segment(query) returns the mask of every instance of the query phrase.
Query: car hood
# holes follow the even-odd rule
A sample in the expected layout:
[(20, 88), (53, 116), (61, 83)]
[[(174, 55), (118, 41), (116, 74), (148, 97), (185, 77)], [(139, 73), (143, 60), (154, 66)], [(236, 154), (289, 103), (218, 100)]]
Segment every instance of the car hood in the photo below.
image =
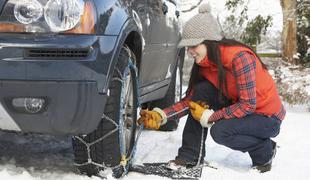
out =
[(2, 12), (4, 5), (6, 1), (7, 0), (0, 0), (0, 14)]

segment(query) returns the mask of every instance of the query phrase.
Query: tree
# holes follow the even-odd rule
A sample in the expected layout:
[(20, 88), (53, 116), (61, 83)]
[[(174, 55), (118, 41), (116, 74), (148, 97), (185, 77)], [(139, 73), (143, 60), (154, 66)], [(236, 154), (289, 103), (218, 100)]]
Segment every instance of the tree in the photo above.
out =
[(287, 62), (295, 64), (297, 61), (296, 62), (297, 45), (297, 28), (296, 13), (296, 9), (297, 1), (295, 0), (280, 0), (283, 14), (283, 28), (282, 33), (283, 57)]
[(272, 24), (272, 17), (270, 16), (264, 17), (260, 15), (256, 16), (253, 20), (249, 20), (247, 12), (248, 12), (248, 6), (249, 0), (228, 0), (225, 5), (227, 8), (231, 13), (231, 15), (227, 17), (225, 22), (224, 25), (224, 31), (227, 37), (237, 39), (250, 46), (255, 50), (257, 45), (261, 42), (261, 36), (266, 34), (267, 30), (267, 28), (271, 26)]
[[(182, 10), (182, 13), (186, 13), (191, 11), (198, 7), (202, 2), (204, 0), (200, 0), (197, 2), (193, 2), (195, 3), (191, 2), (192, 3), (187, 2), (188, 3), (189, 3), (191, 7), (190, 7), (186, 9)], [(183, 3), (184, 5), (184, 2)]]
[(310, 65), (310, 32), (309, 27), (310, 29), (310, 0), (306, 1), (298, 0), (297, 3), (297, 12), (296, 10), (297, 18), (297, 50), (299, 58), (298, 63), (306, 64)]
[(271, 16), (267, 16), (267, 18), (264, 18), (260, 15), (254, 18), (254, 19), (247, 23), (247, 25), (244, 31), (241, 36), (242, 41), (250, 45), (254, 49), (256, 49), (257, 43), (258, 45), (261, 41), (261, 35), (265, 35), (269, 26), (271, 26), (272, 19)]
[(261, 45), (267, 49), (273, 50), (278, 54), (280, 54), (282, 50), (281, 31), (278, 31), (274, 32), (270, 35), (264, 35), (262, 38), (262, 43), (259, 45)]

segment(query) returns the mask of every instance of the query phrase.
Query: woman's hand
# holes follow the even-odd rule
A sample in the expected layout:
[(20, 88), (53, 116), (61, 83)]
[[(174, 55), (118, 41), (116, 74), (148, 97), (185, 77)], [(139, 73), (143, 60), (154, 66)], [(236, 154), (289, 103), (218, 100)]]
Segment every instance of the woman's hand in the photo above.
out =
[(200, 122), (200, 120), (204, 111), (207, 109), (208, 109), (209, 106), (204, 103), (200, 101), (197, 102), (189, 101), (189, 107), (192, 117), (196, 120)]
[(189, 101), (189, 108), (192, 116), (196, 121), (200, 122), (200, 124), (204, 127), (211, 127), (213, 124), (213, 122), (208, 122), (208, 121), (210, 117), (214, 112), (213, 110), (207, 109), (210, 107), (204, 103), (200, 101), (197, 102)]
[(138, 124), (144, 124), (144, 127), (148, 129), (158, 130), (161, 125), (163, 121), (163, 119), (161, 115), (157, 111), (151, 110), (153, 111), (145, 110), (141, 110), (140, 112), (140, 116), (141, 116), (138, 120)]

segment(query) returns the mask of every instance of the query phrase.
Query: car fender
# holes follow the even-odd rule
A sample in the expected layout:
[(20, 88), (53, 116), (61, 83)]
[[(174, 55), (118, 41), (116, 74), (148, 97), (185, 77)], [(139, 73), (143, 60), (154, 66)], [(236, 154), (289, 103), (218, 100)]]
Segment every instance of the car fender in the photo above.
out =
[[(107, 74), (107, 79), (106, 83), (108, 83), (103, 87), (108, 88), (109, 83), (112, 76), (113, 76), (113, 72), (115, 67), (116, 66), (120, 51), (123, 45), (124, 45), (127, 38), (131, 33), (139, 34), (139, 36), (141, 44), (140, 44), (142, 48), (143, 44), (142, 43), (144, 42), (139, 26), (136, 21), (132, 18), (128, 18), (126, 22), (125, 21), (120, 31), (120, 33), (117, 39), (112, 57), (110, 63), (109, 68)], [(136, 54), (136, 56), (141, 56), (141, 52), (140, 50), (140, 54)], [(108, 90), (107, 88), (105, 92), (109, 91)]]
[[(126, 40), (129, 35), (134, 32), (139, 35), (139, 38), (141, 42), (141, 47), (144, 42), (142, 35), (142, 26), (141, 21), (136, 12), (128, 7), (128, 2), (125, 0), (111, 0), (107, 1), (97, 0), (93, 0), (96, 5), (96, 9), (98, 13), (96, 29), (98, 34), (105, 36), (117, 36), (116, 42), (114, 43), (113, 54), (109, 60), (108, 67), (107, 75), (107, 79), (104, 86), (103, 93), (108, 93), (108, 86), (111, 78), (113, 74), (113, 71), (117, 62), (120, 51)], [(140, 56), (141, 52), (140, 50), (140, 54), (136, 54), (136, 56)], [(104, 43), (100, 45), (104, 48)]]

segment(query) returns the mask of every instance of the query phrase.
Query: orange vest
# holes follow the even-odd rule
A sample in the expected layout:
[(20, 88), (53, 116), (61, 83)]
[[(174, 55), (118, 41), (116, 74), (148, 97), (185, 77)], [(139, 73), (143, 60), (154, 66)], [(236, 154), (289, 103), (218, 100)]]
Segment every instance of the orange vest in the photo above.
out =
[[(226, 77), (228, 93), (229, 97), (232, 98), (233, 102), (237, 102), (239, 97), (238, 96), (237, 88), (236, 79), (233, 74), (232, 62), (235, 57), (241, 52), (245, 51), (251, 54), (256, 57), (256, 108), (255, 112), (261, 114), (265, 115), (270, 116), (279, 112), (281, 108), (282, 104), (276, 88), (276, 86), (271, 76), (266, 69), (263, 69), (263, 67), (259, 60), (253, 52), (249, 49), (245, 47), (235, 46), (220, 46), (221, 55), (222, 63), (226, 71)], [(209, 80), (214, 86), (218, 88), (218, 70), (216, 65), (208, 60), (207, 56), (203, 61), (199, 63), (200, 68), (199, 70), (201, 75), (205, 78)]]

